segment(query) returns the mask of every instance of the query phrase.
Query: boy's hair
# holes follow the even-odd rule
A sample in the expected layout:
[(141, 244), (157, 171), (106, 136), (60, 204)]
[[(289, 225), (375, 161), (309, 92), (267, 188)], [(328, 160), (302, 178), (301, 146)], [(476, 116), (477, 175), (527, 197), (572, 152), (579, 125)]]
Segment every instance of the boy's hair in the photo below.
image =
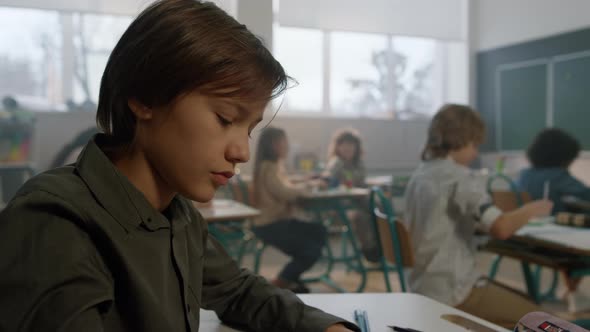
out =
[(148, 107), (167, 105), (180, 96), (195, 91), (209, 96), (228, 97), (249, 101), (268, 100), (280, 94), (286, 89), (290, 79), (280, 64), (265, 47), (262, 41), (254, 35), (243, 25), (212, 3), (192, 0), (159, 0), (150, 5), (129, 26), (111, 53), (102, 78), (97, 113), (97, 124), (115, 143), (124, 145), (132, 142), (135, 134), (136, 119), (128, 106), (128, 100), (134, 98)]
[(566, 168), (570, 166), (573, 161), (577, 158), (581, 148), (580, 143), (572, 136), (560, 129), (556, 128), (548, 128), (539, 132), (529, 147), (526, 152), (527, 157), (532, 166), (536, 168), (548, 168), (559, 167)]
[(275, 127), (266, 127), (261, 132), (259, 136), (254, 163), (253, 185), (255, 194), (254, 201), (258, 201), (256, 188), (259, 188), (260, 175), (260, 168), (263, 161), (271, 161), (276, 162), (279, 156), (278, 155), (275, 146), (278, 141), (282, 139), (286, 139), (286, 134), (283, 129)]
[(353, 163), (357, 165), (360, 161), (363, 154), (362, 141), (359, 133), (357, 130), (350, 128), (345, 128), (347, 129), (342, 129), (336, 132), (333, 136), (329, 147), (328, 158), (329, 160), (333, 157), (340, 157), (337, 150), (338, 146), (344, 143), (353, 143), (356, 147), (355, 155), (353, 157)]
[(446, 104), (440, 108), (433, 118), (429, 127), (427, 141), (422, 153), (421, 157), (423, 161), (448, 157), (448, 153), (454, 150), (460, 149), (471, 143), (478, 145), (483, 142), (485, 135), (485, 126), (478, 113), (470, 107), (465, 105), (451, 104)]

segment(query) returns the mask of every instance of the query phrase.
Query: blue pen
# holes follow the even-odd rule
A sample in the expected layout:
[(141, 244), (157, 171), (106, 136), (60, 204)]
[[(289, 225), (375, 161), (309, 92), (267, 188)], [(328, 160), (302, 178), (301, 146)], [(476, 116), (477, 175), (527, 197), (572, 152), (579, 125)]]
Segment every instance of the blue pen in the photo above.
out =
[(361, 332), (370, 332), (370, 329), (368, 321), (368, 316), (366, 311), (358, 309), (354, 311), (354, 316), (356, 324), (358, 325), (361, 330)]

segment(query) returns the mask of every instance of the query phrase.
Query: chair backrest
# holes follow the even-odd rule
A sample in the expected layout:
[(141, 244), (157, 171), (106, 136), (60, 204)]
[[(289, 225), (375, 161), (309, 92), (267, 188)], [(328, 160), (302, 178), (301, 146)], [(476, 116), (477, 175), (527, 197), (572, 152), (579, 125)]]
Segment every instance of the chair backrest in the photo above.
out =
[[(496, 206), (504, 212), (515, 210), (524, 204), (531, 201), (531, 195), (527, 192), (520, 191), (517, 185), (511, 178), (504, 174), (500, 173), (497, 173), (489, 177), (487, 184), (487, 190)], [(500, 190), (493, 188), (496, 183), (504, 183), (505, 186)]]
[(390, 263), (411, 268), (414, 264), (413, 249), (409, 233), (403, 223), (396, 218), (391, 201), (386, 197), (381, 189), (377, 187), (371, 188), (370, 203), (371, 215), (375, 232), (378, 234), (377, 239), (381, 253)]

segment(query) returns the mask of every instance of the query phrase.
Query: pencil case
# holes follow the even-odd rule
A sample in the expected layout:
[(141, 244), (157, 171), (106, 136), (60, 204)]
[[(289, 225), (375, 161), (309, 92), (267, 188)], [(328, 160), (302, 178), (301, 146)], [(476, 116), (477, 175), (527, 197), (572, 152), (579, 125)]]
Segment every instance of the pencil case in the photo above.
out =
[(544, 312), (531, 312), (522, 317), (517, 324), (513, 332), (585, 332), (590, 332), (590, 331), (572, 323), (556, 317)]
[(590, 228), (590, 215), (586, 214), (566, 212), (561, 212), (556, 214), (556, 223), (562, 225), (577, 227)]

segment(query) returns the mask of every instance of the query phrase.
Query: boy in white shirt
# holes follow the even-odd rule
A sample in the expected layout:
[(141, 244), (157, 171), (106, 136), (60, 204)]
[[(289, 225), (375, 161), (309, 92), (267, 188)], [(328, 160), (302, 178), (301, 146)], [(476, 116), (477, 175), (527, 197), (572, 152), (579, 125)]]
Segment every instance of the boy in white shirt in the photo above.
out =
[(485, 181), (466, 167), (477, 157), (478, 149), (484, 138), (485, 126), (477, 113), (466, 105), (444, 105), (433, 118), (428, 133), (428, 139), (422, 155), (423, 162), (411, 177), (406, 193), (405, 216), (414, 246), (415, 266), (408, 277), (412, 290), (485, 319), (510, 328), (526, 313), (537, 310), (537, 306), (522, 295), (486, 279), (477, 272), (475, 262), (476, 246), (473, 236), (477, 222), (494, 237), (501, 239), (508, 238), (532, 218), (549, 214), (553, 204), (546, 200), (531, 202), (512, 212), (503, 213), (493, 205), (485, 187)]

